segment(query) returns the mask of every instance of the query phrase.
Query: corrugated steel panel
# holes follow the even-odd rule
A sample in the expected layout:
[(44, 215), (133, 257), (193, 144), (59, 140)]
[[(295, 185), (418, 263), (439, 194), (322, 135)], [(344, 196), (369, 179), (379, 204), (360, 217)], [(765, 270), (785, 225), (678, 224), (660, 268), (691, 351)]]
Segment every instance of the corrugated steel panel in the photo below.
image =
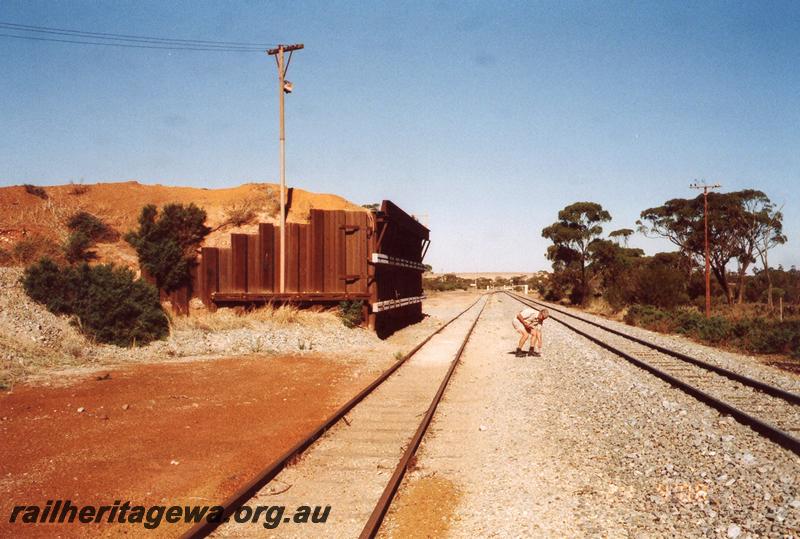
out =
[(260, 291), (267, 292), (274, 290), (274, 238), (273, 225), (268, 223), (261, 223), (259, 226), (259, 240), (258, 255), (261, 266), (259, 288)]
[(247, 252), (248, 254), (246, 262), (247, 270), (247, 275), (246, 292), (260, 292), (261, 273), (260, 268), (260, 262), (261, 258), (258, 254), (259, 248), (259, 239), (258, 235), (247, 234)]
[(230, 285), (226, 290), (237, 292), (245, 292), (247, 289), (247, 272), (248, 242), (246, 234), (231, 234), (231, 268)]
[(376, 305), (370, 320), (373, 327), (385, 329), (404, 325), (420, 318), (422, 289), (421, 273), (423, 250), (428, 241), (430, 231), (390, 201), (384, 201), (380, 211), (371, 213), (342, 211), (311, 210), (309, 224), (288, 223), (286, 230), (286, 294), (279, 294), (279, 229), (272, 224), (260, 223), (257, 235), (231, 234), (231, 248), (202, 248), (194, 291), (206, 305), (213, 306), (215, 301), (267, 301), (271, 299), (299, 301), (334, 301), (338, 299), (369, 298), (370, 304)]

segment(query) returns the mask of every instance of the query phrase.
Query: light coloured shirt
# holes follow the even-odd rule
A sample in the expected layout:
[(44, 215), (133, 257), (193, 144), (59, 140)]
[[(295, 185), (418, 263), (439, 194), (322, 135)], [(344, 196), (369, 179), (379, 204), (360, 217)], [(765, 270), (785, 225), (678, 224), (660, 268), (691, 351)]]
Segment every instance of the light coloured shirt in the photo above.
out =
[(533, 309), (528, 307), (523, 309), (519, 314), (525, 321), (528, 325), (538, 325), (539, 323), (538, 316), (538, 312)]

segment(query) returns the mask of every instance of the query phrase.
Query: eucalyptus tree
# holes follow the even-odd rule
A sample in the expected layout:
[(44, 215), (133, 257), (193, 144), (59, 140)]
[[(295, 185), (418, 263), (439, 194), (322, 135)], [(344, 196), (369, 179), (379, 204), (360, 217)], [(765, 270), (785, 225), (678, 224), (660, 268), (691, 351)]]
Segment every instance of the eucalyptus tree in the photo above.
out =
[[(730, 193), (708, 193), (708, 222), (710, 263), (711, 269), (729, 304), (733, 303), (733, 291), (728, 279), (728, 265), (734, 260), (738, 261), (739, 301), (743, 298), (744, 278), (747, 270), (755, 260), (755, 254), (766, 253), (772, 246), (785, 241), (780, 223), (782, 215), (776, 216), (771, 202), (763, 192), (755, 190), (744, 190)], [(659, 206), (643, 210), (637, 223), (640, 231), (647, 236), (664, 238), (675, 244), (683, 255), (699, 264), (703, 264), (705, 249), (703, 195), (690, 199), (672, 199)]]
[(553, 245), (549, 246), (547, 250), (547, 258), (552, 261), (554, 272), (577, 272), (577, 279), (573, 279), (573, 300), (581, 304), (588, 294), (588, 282), (587, 267), (590, 256), (590, 247), (602, 234), (602, 228), (601, 223), (611, 221), (611, 215), (600, 204), (593, 202), (576, 202), (567, 206), (558, 213), (558, 220), (542, 230), (542, 236), (552, 241)]

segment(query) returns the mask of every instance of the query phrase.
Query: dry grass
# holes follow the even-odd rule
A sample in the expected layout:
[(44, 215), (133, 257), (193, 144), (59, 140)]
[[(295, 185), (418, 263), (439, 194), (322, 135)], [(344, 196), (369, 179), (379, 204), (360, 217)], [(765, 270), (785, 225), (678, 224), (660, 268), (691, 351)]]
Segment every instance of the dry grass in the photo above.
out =
[(188, 331), (192, 330), (217, 331), (240, 329), (259, 329), (270, 325), (284, 326), (292, 324), (299, 324), (305, 326), (318, 327), (330, 321), (335, 319), (335, 315), (315, 309), (302, 310), (293, 305), (283, 305), (277, 306), (269, 304), (262, 307), (248, 310), (240, 307), (230, 308), (221, 308), (212, 312), (204, 310), (193, 311), (189, 316), (175, 317), (172, 322), (172, 331)]
[(216, 229), (221, 229), (228, 226), (239, 227), (253, 223), (263, 217), (274, 217), (278, 215), (279, 207), (278, 195), (271, 187), (264, 191), (257, 193), (247, 198), (231, 202), (223, 207), (224, 220)]
[(16, 339), (0, 331), (0, 348), (4, 352), (0, 357), (0, 390), (12, 388), (14, 384), (25, 379), (32, 373), (40, 369), (45, 368), (72, 366), (82, 364), (83, 349), (78, 347), (76, 343), (65, 344), (63, 350), (53, 350), (46, 347), (30, 344)]
[(74, 181), (70, 181), (70, 185), (69, 194), (75, 196), (80, 196), (85, 194), (89, 192), (89, 186), (85, 185), (81, 182), (76, 184)]
[(40, 258), (46, 256), (58, 261), (63, 260), (63, 253), (59, 245), (50, 239), (40, 235), (34, 234), (23, 238), (16, 242), (9, 250), (4, 252), (0, 259), (0, 264), (10, 266), (26, 266), (34, 262)]
[(618, 321), (622, 321), (627, 311), (627, 307), (620, 309), (616, 309), (608, 303), (606, 299), (601, 297), (592, 299), (588, 304), (582, 307), (580, 306), (569, 306), (576, 308), (581, 309), (589, 313), (601, 316)]
[(230, 224), (231, 226), (238, 227), (254, 222), (257, 217), (257, 202), (247, 199), (242, 201), (232, 203), (224, 208), (225, 220), (225, 224)]

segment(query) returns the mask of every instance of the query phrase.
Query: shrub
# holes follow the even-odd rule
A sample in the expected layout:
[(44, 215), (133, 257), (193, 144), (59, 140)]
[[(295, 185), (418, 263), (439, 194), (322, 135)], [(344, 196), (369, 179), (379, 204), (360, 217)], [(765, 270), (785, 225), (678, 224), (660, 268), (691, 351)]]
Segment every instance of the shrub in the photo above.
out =
[(67, 223), (68, 228), (74, 233), (81, 233), (92, 242), (116, 242), (119, 238), (119, 233), (106, 223), (99, 218), (85, 211), (81, 211), (72, 215), (69, 219)]
[(727, 319), (723, 317), (715, 316), (704, 320), (704, 322), (699, 324), (695, 332), (701, 341), (707, 342), (715, 344), (725, 341), (732, 337), (731, 324)]
[(79, 196), (85, 194), (89, 191), (89, 186), (85, 185), (81, 183), (76, 183), (70, 180), (70, 189), (69, 194), (76, 196)]
[(257, 215), (256, 208), (254, 202), (248, 199), (238, 203), (233, 203), (225, 207), (224, 212), (226, 217), (225, 222), (235, 227), (238, 227), (250, 223), (256, 219)]
[(341, 301), (339, 304), (339, 310), (338, 314), (344, 325), (349, 328), (353, 328), (359, 326), (363, 321), (363, 302), (359, 300), (357, 301)]
[(633, 305), (628, 310), (624, 318), (625, 322), (631, 325), (635, 325), (658, 331), (667, 332), (671, 332), (677, 330), (677, 324), (670, 318), (666, 312), (652, 306), (646, 305)]
[(575, 285), (571, 290), (568, 295), (570, 302), (574, 305), (583, 305), (583, 304), (588, 296), (588, 285), (586, 289), (581, 285)]
[(143, 208), (139, 218), (139, 229), (126, 234), (125, 240), (136, 249), (140, 265), (146, 272), (154, 278), (159, 289), (170, 291), (189, 285), (191, 281), (190, 270), (195, 263), (198, 247), (210, 230), (205, 224), (206, 212), (193, 204), (169, 204), (163, 207), (159, 216), (155, 205), (148, 205)]
[(732, 347), (752, 353), (764, 353), (791, 354), (796, 357), (800, 357), (800, 320), (789, 320), (781, 322), (769, 319), (759, 318), (732, 320), (722, 316), (717, 316), (707, 319), (698, 312), (687, 310), (666, 311), (650, 306), (635, 305), (630, 308), (625, 317), (626, 323), (664, 332), (677, 332), (710, 344), (724, 343)]
[(280, 192), (279, 188), (269, 186), (265, 191), (264, 208), (268, 215), (275, 217), (280, 215)]
[(685, 291), (685, 276), (678, 268), (655, 263), (651, 263), (646, 265), (638, 271), (635, 278), (634, 293), (637, 302), (666, 309), (672, 309), (688, 301), (688, 297)]
[(78, 231), (69, 235), (63, 247), (65, 257), (69, 263), (86, 262), (97, 257), (95, 253), (89, 250), (94, 243), (82, 232)]
[(547, 289), (544, 296), (547, 301), (560, 301), (569, 295), (574, 283), (578, 278), (575, 272), (569, 269), (553, 272), (547, 285)]
[(79, 302), (81, 289), (79, 272), (72, 268), (63, 268), (48, 258), (43, 258), (38, 263), (26, 268), (22, 278), (23, 289), (35, 301), (42, 304), (51, 312), (55, 314), (74, 314), (74, 306)]
[(440, 277), (429, 277), (423, 278), (423, 289), (434, 291), (442, 291), (465, 290), (469, 288), (472, 281), (458, 277), (454, 274), (446, 274)]
[(46, 190), (44, 188), (30, 184), (25, 184), (24, 187), (27, 193), (38, 197), (46, 200), (48, 197)]
[(134, 279), (134, 273), (126, 268), (115, 268), (112, 264), (93, 266), (83, 264), (79, 266), (61, 266), (46, 258), (25, 269), (22, 279), (23, 287), (29, 296), (55, 314), (76, 315), (82, 331), (99, 342), (125, 346), (148, 343), (153, 340), (164, 338), (168, 333), (168, 320), (159, 301), (158, 292), (153, 286), (140, 279)]

